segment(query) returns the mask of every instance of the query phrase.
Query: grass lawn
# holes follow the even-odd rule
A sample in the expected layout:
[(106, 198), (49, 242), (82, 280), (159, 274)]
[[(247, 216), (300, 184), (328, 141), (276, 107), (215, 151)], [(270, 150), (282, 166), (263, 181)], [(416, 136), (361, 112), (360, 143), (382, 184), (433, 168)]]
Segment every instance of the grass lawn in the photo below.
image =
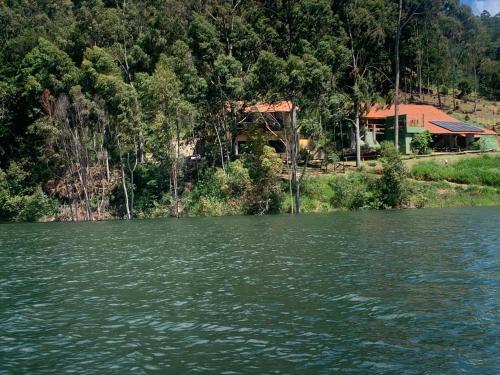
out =
[(414, 179), (428, 181), (446, 181), (463, 184), (479, 185), (500, 188), (500, 156), (496, 155), (482, 155), (478, 157), (458, 159), (447, 164), (433, 160), (431, 161), (422, 161), (413, 165), (411, 169), (411, 175)]

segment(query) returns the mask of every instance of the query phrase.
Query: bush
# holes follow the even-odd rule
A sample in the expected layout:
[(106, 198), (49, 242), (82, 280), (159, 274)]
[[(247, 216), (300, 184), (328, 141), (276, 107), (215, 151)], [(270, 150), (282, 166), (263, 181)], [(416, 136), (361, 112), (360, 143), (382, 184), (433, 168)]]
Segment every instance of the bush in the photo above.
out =
[(6, 174), (0, 168), (0, 219), (18, 221), (18, 222), (27, 221), (37, 221), (47, 216), (51, 216), (56, 214), (59, 206), (57, 200), (48, 197), (39, 186), (33, 190), (23, 187), (22, 183), (26, 175), (11, 164)]
[(273, 148), (267, 145), (267, 141), (261, 132), (256, 130), (251, 133), (249, 142), (251, 153), (247, 155), (244, 166), (248, 168), (250, 177), (252, 182), (251, 203), (248, 209), (247, 213), (254, 214), (261, 214), (269, 212), (275, 212), (279, 210), (282, 193), (281, 173), (283, 169), (283, 162)]
[(0, 194), (0, 217), (9, 220), (20, 222), (32, 222), (37, 221), (45, 217), (55, 215), (58, 210), (58, 203), (55, 199), (48, 197), (39, 187), (33, 194), (27, 195), (19, 195), (9, 196), (7, 192), (4, 189)]
[(44, 217), (55, 215), (58, 210), (58, 201), (45, 195), (39, 187), (33, 194), (29, 195), (13, 197), (9, 203), (11, 207), (12, 218), (16, 221), (23, 222), (27, 221), (32, 222), (37, 221)]
[(220, 168), (206, 170), (199, 181), (195, 186), (192, 192), (183, 197), (183, 203), (187, 208), (189, 215), (200, 216), (215, 216), (245, 214), (247, 209), (249, 196), (252, 187), (248, 169), (244, 167), (242, 161), (234, 161), (227, 172)]
[(483, 151), (483, 152), (487, 150), (487, 144), (484, 138), (480, 138), (474, 141), (469, 145), (469, 149), (472, 150)]
[(430, 153), (430, 144), (432, 140), (432, 137), (430, 132), (426, 130), (427, 131), (425, 131), (421, 133), (417, 133), (412, 139), (410, 145), (412, 151), (417, 154), (422, 155)]
[(207, 170), (191, 192), (183, 198), (183, 204), (187, 207), (189, 215), (212, 216), (248, 214), (260, 214), (279, 210), (282, 188), (280, 175), (282, 170), (283, 164), (280, 158), (272, 148), (259, 141), (250, 143), (250, 148), (252, 152), (246, 155), (245, 159), (232, 162), (226, 171), (220, 168)]
[(408, 186), (407, 182), (408, 172), (402, 160), (401, 156), (392, 143), (384, 142), (382, 145), (382, 160), (381, 158), (383, 169), (382, 176), (378, 183), (378, 187), (379, 199), (384, 207), (402, 207), (408, 200)]
[(370, 189), (370, 183), (366, 176), (360, 173), (352, 173), (346, 176), (340, 176), (333, 179), (331, 183), (333, 192), (332, 205), (337, 208), (356, 209), (368, 208), (377, 206), (375, 193), (373, 193), (373, 189)]
[(472, 92), (472, 88), (471, 84), (467, 81), (460, 81), (458, 85), (458, 89), (460, 92), (461, 93), (457, 96), (461, 99), (465, 100), (465, 102), (468, 98), (468, 95)]

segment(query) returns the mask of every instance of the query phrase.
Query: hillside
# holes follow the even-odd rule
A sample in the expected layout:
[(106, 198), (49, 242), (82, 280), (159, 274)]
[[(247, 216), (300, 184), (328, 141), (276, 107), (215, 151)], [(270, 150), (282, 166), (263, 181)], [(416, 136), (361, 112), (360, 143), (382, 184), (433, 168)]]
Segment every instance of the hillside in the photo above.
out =
[[(371, 0), (363, 1), (325, 0), (243, 1), (149, 0), (143, 1), (73, 0), (13, 0), (0, 3), (0, 220), (32, 221), (47, 218), (58, 220), (82, 220), (189, 215), (222, 202), (222, 197), (230, 197), (237, 213), (260, 214), (280, 211), (284, 189), (292, 187), (299, 212), (301, 170), (297, 165), (308, 159), (308, 150), (297, 150), (302, 135), (332, 158), (348, 146), (361, 165), (361, 123), (366, 103), (395, 101), (407, 88), (425, 84), (449, 93), (454, 87), (462, 97), (478, 93), (481, 98), (477, 113), (467, 116), (480, 123), (498, 129), (498, 102), (500, 98), (500, 62), (499, 15), (482, 14), (477, 16), (458, 0)], [(272, 124), (287, 134), (279, 145), (287, 154), (280, 160), (263, 134), (270, 126), (254, 116), (250, 128), (247, 156), (239, 159), (237, 137), (247, 114), (244, 108), (256, 102), (275, 103), (279, 101), (290, 103), (290, 122), (285, 127), (282, 116)], [(288, 182), (282, 185), (283, 158), (293, 171)], [(461, 102), (456, 116), (462, 118), (470, 111), (470, 103)], [(183, 154), (183, 150), (192, 150), (192, 155)], [(449, 95), (443, 101), (449, 106)]]

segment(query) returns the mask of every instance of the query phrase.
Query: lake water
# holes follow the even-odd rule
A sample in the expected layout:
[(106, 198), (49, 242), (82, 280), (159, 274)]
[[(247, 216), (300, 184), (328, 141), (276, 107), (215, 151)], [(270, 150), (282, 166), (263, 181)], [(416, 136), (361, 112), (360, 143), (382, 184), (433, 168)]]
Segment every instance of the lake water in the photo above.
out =
[(277, 373), (418, 374), (500, 374), (500, 208), (477, 208), (340, 213), (319, 215), (151, 220), (126, 222), (21, 224), (0, 224), (0, 374), (59, 374), (194, 373), (239, 374)]

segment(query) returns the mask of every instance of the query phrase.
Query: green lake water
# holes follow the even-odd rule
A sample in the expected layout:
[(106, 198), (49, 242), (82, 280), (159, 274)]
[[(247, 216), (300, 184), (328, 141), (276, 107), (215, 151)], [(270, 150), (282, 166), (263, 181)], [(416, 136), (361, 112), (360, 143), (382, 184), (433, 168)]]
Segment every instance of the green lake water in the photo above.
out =
[(208, 218), (84, 223), (0, 224), (0, 374), (104, 374), (181, 373), (248, 374), (272, 373), (319, 374), (500, 374), (500, 208), (473, 208), (341, 213), (322, 215)]

